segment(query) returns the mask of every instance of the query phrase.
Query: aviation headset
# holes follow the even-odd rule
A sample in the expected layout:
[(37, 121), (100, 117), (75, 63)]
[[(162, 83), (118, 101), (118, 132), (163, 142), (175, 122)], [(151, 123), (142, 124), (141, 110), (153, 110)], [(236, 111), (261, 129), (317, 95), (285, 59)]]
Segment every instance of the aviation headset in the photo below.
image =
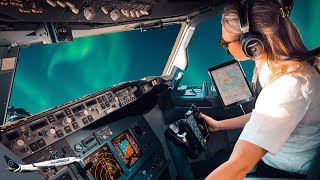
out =
[(242, 49), (246, 56), (250, 58), (256, 58), (261, 56), (265, 49), (265, 41), (261, 33), (250, 31), (249, 16), (249, 0), (240, 0), (238, 6), (238, 16), (239, 21), (240, 29), (243, 33), (240, 38), (240, 42), (242, 47)]
[[(249, 14), (249, 6), (250, 0), (240, 0), (238, 6), (238, 16), (240, 29), (243, 33), (240, 38), (240, 42), (242, 47), (242, 49), (246, 56), (250, 58), (256, 58), (261, 56), (261, 55), (264, 51), (266, 47), (266, 43), (264, 38), (261, 33), (257, 32), (250, 31)], [(292, 9), (294, 0), (276, 0), (277, 2), (281, 7), (280, 9), (283, 17), (287, 17), (290, 15), (291, 9)]]

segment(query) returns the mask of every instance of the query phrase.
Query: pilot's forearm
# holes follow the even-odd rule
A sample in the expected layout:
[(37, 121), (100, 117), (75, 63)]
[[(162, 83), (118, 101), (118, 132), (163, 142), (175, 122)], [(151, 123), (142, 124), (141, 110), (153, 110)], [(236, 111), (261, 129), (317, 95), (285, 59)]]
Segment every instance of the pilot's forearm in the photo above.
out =
[(247, 173), (249, 173), (252, 168), (256, 165), (267, 152), (268, 151), (250, 142), (243, 140), (238, 140), (228, 161), (224, 163), (209, 174), (209, 176), (205, 179), (210, 180), (243, 180)]
[(239, 165), (236, 163), (232, 163), (234, 162), (227, 161), (208, 175), (205, 179), (206, 180), (243, 180), (246, 175), (247, 171)]
[(245, 125), (249, 120), (251, 116), (251, 113), (249, 113), (247, 114), (233, 118), (228, 119), (220, 121), (219, 122), (219, 130), (223, 130), (238, 129), (243, 128)]

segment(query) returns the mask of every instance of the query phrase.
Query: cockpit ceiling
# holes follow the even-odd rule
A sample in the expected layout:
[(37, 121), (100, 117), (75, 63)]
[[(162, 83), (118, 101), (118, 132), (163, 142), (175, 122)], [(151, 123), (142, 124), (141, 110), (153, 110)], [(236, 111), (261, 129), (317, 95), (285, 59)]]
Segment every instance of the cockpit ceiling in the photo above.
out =
[(64, 22), (82, 24), (102, 23), (103, 24), (124, 24), (134, 22), (180, 16), (200, 10), (213, 5), (221, 4), (224, 0), (27, 0), (0, 0), (0, 30), (17, 30), (14, 25), (18, 23), (57, 22)]

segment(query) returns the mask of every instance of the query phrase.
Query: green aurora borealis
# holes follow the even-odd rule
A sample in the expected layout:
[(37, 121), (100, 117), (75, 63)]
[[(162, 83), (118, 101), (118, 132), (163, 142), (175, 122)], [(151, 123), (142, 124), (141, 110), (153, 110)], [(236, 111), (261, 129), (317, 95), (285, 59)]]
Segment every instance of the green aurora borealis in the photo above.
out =
[(181, 26), (173, 26), (165, 30), (145, 32), (136, 31), (110, 34), (83, 38), (76, 39), (71, 43), (67, 43), (44, 45), (32, 45), (21, 50), (15, 80), (10, 103), (10, 106), (21, 107), (34, 114), (55, 106), (59, 105), (86, 95), (103, 89), (124, 81), (141, 79), (146, 76), (161, 75), (179, 30)]
[[(76, 39), (71, 43), (66, 43), (46, 45), (33, 45), (21, 49), (20, 56), (10, 103), (10, 106), (21, 107), (34, 114), (55, 106), (62, 104), (80, 97), (128, 80), (135, 80), (146, 76), (161, 75), (180, 27), (181, 26), (174, 26), (163, 30), (144, 32), (136, 31), (110, 34)], [(182, 82), (184, 84), (201, 85), (203, 81), (209, 80), (207, 69), (212, 66), (233, 59), (225, 51), (218, 46), (218, 41), (221, 36), (220, 17), (216, 17), (208, 20), (201, 24), (197, 30), (194, 38), (188, 49), (189, 59), (189, 65)], [(292, 19), (299, 29), (307, 47), (310, 49), (320, 46), (320, 19), (320, 1), (313, 0), (311, 1), (296, 1), (291, 16)], [(251, 70), (254, 63), (249, 61), (241, 63), (249, 79), (251, 79)]]

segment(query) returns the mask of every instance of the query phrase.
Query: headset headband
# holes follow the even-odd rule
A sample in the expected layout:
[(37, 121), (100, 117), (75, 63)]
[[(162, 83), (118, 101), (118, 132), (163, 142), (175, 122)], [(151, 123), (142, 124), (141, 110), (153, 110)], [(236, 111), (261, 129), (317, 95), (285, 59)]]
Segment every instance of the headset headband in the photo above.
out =
[(248, 0), (243, 0), (239, 1), (239, 6), (238, 4), (239, 9), (238, 10), (239, 16), (239, 20), (240, 30), (243, 32), (241, 33), (245, 33), (249, 32), (250, 28), (249, 23), (249, 13), (248, 15), (249, 9), (249, 4)]

